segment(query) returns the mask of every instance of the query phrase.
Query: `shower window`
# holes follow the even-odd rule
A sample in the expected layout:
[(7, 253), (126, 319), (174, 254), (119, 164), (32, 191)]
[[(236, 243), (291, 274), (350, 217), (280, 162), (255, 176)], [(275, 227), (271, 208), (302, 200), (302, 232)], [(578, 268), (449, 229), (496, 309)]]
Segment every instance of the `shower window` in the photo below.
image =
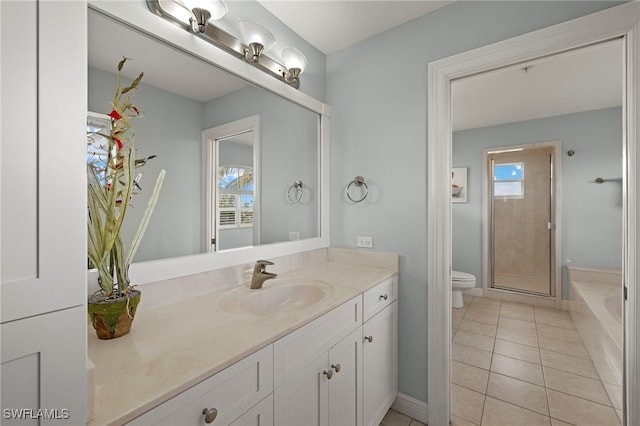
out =
[(508, 164), (497, 164), (493, 166), (494, 186), (494, 198), (509, 199), (524, 198), (524, 189), (523, 185), (524, 175), (524, 163), (510, 163)]

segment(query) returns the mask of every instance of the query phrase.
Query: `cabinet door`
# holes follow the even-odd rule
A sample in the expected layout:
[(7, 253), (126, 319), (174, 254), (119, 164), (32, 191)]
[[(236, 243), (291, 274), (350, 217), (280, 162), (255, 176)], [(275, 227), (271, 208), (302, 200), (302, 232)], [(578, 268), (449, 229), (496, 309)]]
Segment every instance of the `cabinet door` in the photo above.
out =
[(363, 388), (364, 425), (378, 425), (395, 399), (397, 392), (397, 301), (393, 303), (373, 317), (363, 325), (363, 374), (362, 378)]
[(329, 370), (327, 353), (326, 352), (309, 364), (291, 375), (290, 379), (274, 390), (274, 423), (279, 426), (328, 426), (328, 380), (324, 372)]
[(1, 297), (0, 319), (2, 323), (84, 304), (86, 299), (86, 158), (87, 6), (85, 1), (60, 2), (27, 0), (23, 1), (0, 1), (1, 61), (0, 84), (1, 96), (0, 164), (1, 204), (0, 239), (1, 248), (0, 283)]
[(332, 378), (328, 380), (329, 392), (329, 425), (336, 426), (351, 426), (362, 425), (362, 407), (361, 392), (357, 391), (362, 388), (359, 381), (362, 376), (362, 356), (361, 329), (358, 329), (334, 346), (329, 352), (329, 366), (334, 372)]
[(233, 422), (230, 426), (274, 426), (274, 417), (273, 396), (271, 393), (270, 395)]
[(1, 382), (1, 412), (0, 425), (52, 424), (78, 425), (86, 423), (86, 372), (85, 368), (86, 356), (85, 341), (77, 336), (86, 336), (86, 326), (87, 316), (85, 307), (77, 307), (11, 322), (0, 325), (0, 333), (2, 337), (0, 372)]

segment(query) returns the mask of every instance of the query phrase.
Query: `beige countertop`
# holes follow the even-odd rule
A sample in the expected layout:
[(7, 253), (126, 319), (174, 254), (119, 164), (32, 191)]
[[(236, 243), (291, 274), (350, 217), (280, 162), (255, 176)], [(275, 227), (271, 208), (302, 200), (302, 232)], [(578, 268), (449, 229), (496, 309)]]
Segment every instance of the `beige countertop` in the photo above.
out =
[(138, 312), (129, 335), (106, 341), (98, 340), (93, 329), (89, 326), (88, 345), (89, 359), (95, 364), (94, 417), (88, 425), (119, 425), (127, 422), (234, 363), (389, 278), (396, 274), (397, 270), (330, 261), (320, 264), (280, 274), (276, 280), (265, 281), (264, 288), (278, 284), (278, 280), (296, 279), (300, 278), (321, 280), (328, 283), (326, 296), (315, 304), (296, 310), (269, 315), (258, 315), (225, 311), (218, 306), (219, 299), (234, 287), (229, 287), (187, 300)]

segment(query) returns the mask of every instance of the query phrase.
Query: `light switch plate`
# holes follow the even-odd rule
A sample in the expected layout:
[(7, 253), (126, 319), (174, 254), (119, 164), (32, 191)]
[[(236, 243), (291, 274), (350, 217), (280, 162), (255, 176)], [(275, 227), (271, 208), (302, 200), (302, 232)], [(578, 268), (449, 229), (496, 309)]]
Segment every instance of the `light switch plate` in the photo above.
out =
[(372, 237), (368, 237), (358, 236), (357, 239), (357, 247), (368, 248), (373, 248), (373, 239)]

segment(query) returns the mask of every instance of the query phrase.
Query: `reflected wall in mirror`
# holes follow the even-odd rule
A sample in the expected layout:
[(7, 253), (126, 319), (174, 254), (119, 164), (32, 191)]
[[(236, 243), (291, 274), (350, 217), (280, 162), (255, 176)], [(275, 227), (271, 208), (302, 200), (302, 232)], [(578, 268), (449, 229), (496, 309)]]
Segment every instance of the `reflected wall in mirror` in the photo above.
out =
[[(260, 149), (253, 153), (254, 188), (252, 238), (216, 247), (220, 249), (285, 241), (289, 240), (289, 231), (299, 232), (301, 238), (319, 237), (319, 114), (255, 86), (206, 62), (145, 35), (90, 8), (88, 15), (89, 36), (88, 105), (91, 112), (102, 113), (110, 111), (109, 101), (116, 83), (115, 68), (122, 55), (131, 58), (127, 77), (132, 78), (144, 70), (143, 83), (134, 100), (144, 116), (134, 123), (138, 157), (157, 156), (145, 166), (145, 172), (154, 177), (162, 168), (167, 171), (163, 189), (147, 231), (135, 258), (136, 262), (196, 254), (214, 250), (211, 241), (218, 210), (211, 188), (218, 187), (208, 176), (218, 177), (216, 158), (207, 155), (211, 141), (205, 137), (206, 130), (258, 115), (260, 125), (254, 138), (260, 140)], [(135, 231), (135, 225), (143, 213), (153, 182), (140, 181), (142, 189), (129, 213), (133, 217), (124, 225), (125, 245)], [(287, 190), (294, 180), (303, 180), (308, 190), (304, 203), (293, 205), (287, 200)]]

